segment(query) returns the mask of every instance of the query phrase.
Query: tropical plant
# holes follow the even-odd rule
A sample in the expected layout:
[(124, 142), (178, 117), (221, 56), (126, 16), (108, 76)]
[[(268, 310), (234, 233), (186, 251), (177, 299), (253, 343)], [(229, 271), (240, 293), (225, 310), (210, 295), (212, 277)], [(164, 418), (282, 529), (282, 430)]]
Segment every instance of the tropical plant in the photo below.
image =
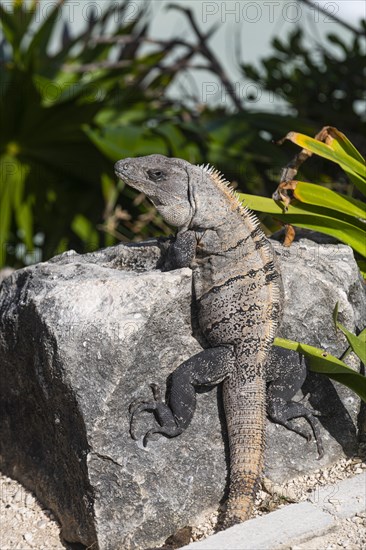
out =
[(289, 133), (285, 138), (304, 148), (290, 164), (292, 168), (285, 167), (283, 179), (274, 195), (275, 200), (241, 193), (241, 198), (251, 209), (271, 215), (280, 222), (321, 232), (331, 236), (352, 247), (355, 252), (360, 269), (366, 277), (366, 206), (364, 201), (346, 195), (338, 193), (326, 187), (293, 179), (301, 163), (313, 153), (338, 164), (344, 171), (358, 192), (366, 197), (366, 175), (365, 160), (343, 133), (332, 127), (325, 127), (318, 135), (323, 141), (294, 132)]

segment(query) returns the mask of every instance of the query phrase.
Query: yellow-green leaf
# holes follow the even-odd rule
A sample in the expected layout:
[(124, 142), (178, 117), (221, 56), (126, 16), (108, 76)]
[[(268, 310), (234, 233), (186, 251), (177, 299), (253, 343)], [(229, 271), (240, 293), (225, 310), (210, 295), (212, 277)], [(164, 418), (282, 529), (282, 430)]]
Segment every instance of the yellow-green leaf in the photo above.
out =
[(365, 163), (358, 160), (347, 154), (344, 150), (339, 148), (335, 152), (334, 145), (335, 140), (333, 140), (332, 145), (326, 144), (303, 134), (294, 132), (290, 132), (287, 136), (288, 139), (299, 146), (330, 160), (348, 168), (350, 171), (360, 175), (365, 179), (366, 173)]
[(363, 164), (365, 163), (365, 161), (361, 154), (347, 137), (340, 131), (336, 127), (331, 127), (330, 130), (331, 134), (335, 134), (336, 138), (333, 137), (332, 147), (336, 152), (340, 151), (344, 152), (349, 155)]
[(366, 219), (366, 205), (361, 201), (345, 196), (319, 185), (298, 181), (297, 185), (294, 191), (295, 198), (305, 203), (321, 206), (327, 208), (348, 214), (348, 215)]
[(346, 329), (338, 320), (338, 306), (339, 308), (338, 301), (333, 311), (333, 320), (335, 324), (336, 328), (341, 330), (345, 336), (354, 353), (360, 358), (364, 365), (366, 365), (366, 329), (363, 330), (360, 335), (357, 336)]
[[(266, 213), (279, 215), (284, 213), (284, 208), (277, 202), (270, 198), (265, 197), (261, 196), (248, 194), (244, 193), (239, 193), (238, 196), (245, 206), (252, 210)], [(297, 209), (290, 204), (290, 209), (295, 213), (302, 213), (301, 209), (295, 210)]]
[(364, 230), (342, 220), (319, 215), (303, 215), (299, 216), (295, 215), (282, 215), (276, 217), (285, 223), (288, 223), (301, 228), (305, 228), (327, 234), (336, 238), (344, 243), (349, 245), (356, 251), (363, 256), (366, 257), (366, 223)]
[(298, 202), (294, 205), (290, 205), (287, 213), (284, 213), (283, 208), (273, 199), (245, 194), (240, 194), (239, 197), (250, 209), (274, 215), (278, 219), (283, 222), (302, 228), (306, 228), (332, 236), (347, 244), (364, 257), (366, 257), (366, 224), (347, 214), (337, 214), (329, 209), (314, 205), (303, 204)]
[(338, 328), (342, 331), (352, 349), (364, 364), (366, 365), (366, 344), (364, 340), (348, 331), (343, 325), (338, 322), (337, 324)]

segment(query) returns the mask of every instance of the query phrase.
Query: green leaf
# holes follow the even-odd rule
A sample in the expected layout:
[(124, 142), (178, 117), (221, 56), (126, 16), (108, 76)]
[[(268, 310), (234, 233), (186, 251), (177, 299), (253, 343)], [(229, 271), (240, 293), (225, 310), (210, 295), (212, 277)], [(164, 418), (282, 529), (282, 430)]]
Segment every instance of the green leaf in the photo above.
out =
[(76, 215), (72, 223), (72, 229), (74, 232), (84, 243), (85, 248), (90, 251), (95, 250), (96, 246), (98, 245), (99, 239), (98, 233), (92, 223), (85, 216), (78, 214), (80, 215)]
[(361, 154), (347, 137), (341, 132), (336, 128), (332, 127), (331, 132), (336, 135), (336, 139), (333, 139), (332, 143), (332, 147), (335, 152), (340, 152), (350, 156), (357, 160), (362, 164), (365, 165), (365, 160)]
[(338, 319), (339, 306), (339, 302), (337, 301), (332, 314), (334, 325), (335, 329), (337, 329)]
[(330, 215), (333, 212), (331, 210), (315, 206), (299, 203), (295, 205), (290, 205), (287, 213), (283, 213), (283, 208), (272, 199), (245, 194), (239, 194), (240, 198), (250, 209), (274, 215), (278, 219), (283, 222), (299, 227), (306, 228), (332, 236), (347, 244), (364, 257), (366, 257), (366, 224), (348, 215), (343, 215), (336, 218)]
[(9, 44), (12, 46), (14, 59), (17, 63), (22, 63), (22, 58), (21, 45), (25, 36), (29, 34), (32, 20), (36, 11), (37, 5), (36, 0), (32, 0), (31, 2), (13, 2), (12, 11), (6, 9), (0, 5), (0, 18), (4, 35)]
[(305, 203), (316, 205), (327, 208), (359, 218), (366, 219), (366, 205), (361, 201), (347, 197), (322, 186), (315, 184), (298, 181), (294, 193), (295, 198)]
[(101, 185), (103, 197), (106, 204), (115, 204), (120, 190), (119, 184), (120, 182), (123, 189), (124, 184), (120, 179), (118, 184), (116, 184), (115, 180), (111, 178), (108, 174), (102, 174), (101, 179)]
[(19, 46), (18, 35), (17, 31), (18, 31), (15, 19), (12, 14), (7, 10), (0, 4), (0, 13), (2, 25), (2, 29), (6, 39), (12, 46), (15, 50)]
[(286, 138), (303, 148), (304, 148), (320, 156), (339, 164), (344, 170), (356, 176), (361, 176), (358, 182), (358, 188), (366, 195), (366, 173), (365, 162), (353, 157), (345, 152), (343, 148), (334, 145), (337, 139), (333, 139), (331, 145), (319, 141), (306, 135), (294, 132), (291, 132), (287, 134)]
[(21, 233), (23, 241), (27, 248), (28, 252), (34, 250), (33, 235), (33, 207), (34, 199), (33, 195), (26, 193), (26, 178), (30, 171), (30, 167), (23, 163), (19, 165), (22, 173), (17, 185), (14, 186), (13, 193), (13, 210), (17, 226)]
[(160, 136), (165, 140), (167, 145), (167, 149), (170, 155), (175, 157), (178, 156), (184, 156), (182, 153), (187, 140), (183, 136), (179, 129), (175, 126), (170, 123), (162, 123), (156, 128), (155, 133)]
[(347, 339), (348, 342), (352, 349), (364, 364), (366, 365), (366, 345), (364, 340), (348, 331), (344, 326), (338, 323), (338, 327), (343, 333)]
[(0, 265), (3, 266), (6, 260), (6, 247), (7, 241), (11, 220), (12, 210), (12, 206), (11, 185), (8, 185), (5, 177), (4, 170), (6, 166), (6, 162), (3, 155), (0, 159), (0, 210), (1, 214), (0, 219)]
[(106, 127), (101, 130), (94, 130), (84, 125), (84, 131), (94, 144), (111, 160), (116, 161), (124, 157), (133, 155), (140, 156), (156, 153), (167, 154), (167, 149), (161, 138), (155, 137), (153, 141), (150, 133), (144, 128), (131, 125), (117, 128), (110, 128)]
[(366, 196), (365, 187), (365, 178), (349, 170), (343, 166), (342, 168), (346, 173), (351, 182), (352, 183), (353, 183), (358, 190)]
[[(22, 210), (27, 217), (28, 212), (25, 211), (23, 198), (24, 190), (24, 182), (29, 170), (29, 167), (21, 163), (14, 157), (10, 155), (2, 155), (0, 158), (0, 210), (1, 214), (0, 219), (0, 246), (1, 264), (6, 260), (6, 247), (13, 215), (19, 221), (21, 216)], [(26, 237), (27, 244), (31, 243), (30, 248), (33, 246), (32, 239), (29, 239), (29, 232), (30, 222), (29, 218), (21, 221)]]
[(335, 325), (335, 327), (341, 330), (347, 339), (347, 340), (353, 351), (359, 358), (366, 367), (366, 329), (364, 329), (358, 337), (346, 329), (338, 320), (338, 301), (333, 311), (333, 318)]
[(309, 366), (311, 371), (324, 374), (348, 387), (356, 393), (362, 400), (366, 402), (366, 377), (355, 371), (349, 367), (342, 361), (318, 348), (294, 341), (280, 338), (275, 338), (274, 345), (296, 351), (308, 358)]
[(51, 12), (40, 27), (36, 31), (27, 49), (26, 58), (28, 62), (38, 54), (44, 55), (48, 46), (61, 12), (65, 0), (58, 0), (56, 4)]
[(34, 249), (33, 236), (33, 196), (29, 196), (25, 201), (18, 205), (18, 206), (15, 210), (15, 216), (17, 223), (18, 228), (21, 230), (24, 242), (27, 248), (27, 251), (31, 251)]
[(27, 1), (21, 0), (15, 1), (13, 3), (13, 16), (17, 26), (20, 34), (24, 36), (29, 29), (30, 24), (33, 18), (37, 8), (37, 4), (39, 0), (33, 0)]

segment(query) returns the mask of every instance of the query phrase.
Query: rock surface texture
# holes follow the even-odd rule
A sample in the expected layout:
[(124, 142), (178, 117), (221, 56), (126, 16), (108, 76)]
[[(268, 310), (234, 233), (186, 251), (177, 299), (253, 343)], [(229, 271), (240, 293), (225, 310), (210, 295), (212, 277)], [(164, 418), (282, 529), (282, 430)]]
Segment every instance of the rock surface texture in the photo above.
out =
[[(219, 388), (200, 392), (194, 421), (181, 436), (171, 440), (162, 437), (149, 443), (147, 449), (129, 437), (129, 404), (136, 399), (151, 398), (150, 382), (158, 382), (164, 390), (167, 377), (181, 362), (200, 350), (200, 344), (192, 335), (191, 272), (188, 268), (164, 273), (155, 269), (161, 253), (154, 242), (137, 245), (122, 245), (82, 256), (72, 252), (16, 272), (4, 280), (0, 289), (1, 447), (0, 466), (4, 473), (19, 480), (53, 511), (61, 523), (64, 539), (104, 550), (146, 549), (162, 544), (167, 537), (186, 525), (193, 525), (214, 510), (224, 495), (227, 477), (225, 451), (225, 428)], [(320, 244), (303, 239), (286, 249), (275, 242), (283, 274), (286, 295), (285, 316), (280, 335), (324, 348), (337, 356), (347, 347), (343, 336), (333, 330), (332, 311), (339, 301), (340, 320), (350, 331), (366, 326), (365, 293), (351, 249), (343, 245)], [(325, 452), (321, 465), (332, 462), (342, 454), (351, 455), (356, 446), (358, 401), (352, 393), (320, 376), (310, 375), (303, 389), (311, 394), (309, 403), (320, 412)], [(282, 427), (268, 423), (266, 474), (272, 481), (280, 481), (319, 467), (315, 445)], [(150, 427), (151, 417), (140, 418), (141, 435)]]

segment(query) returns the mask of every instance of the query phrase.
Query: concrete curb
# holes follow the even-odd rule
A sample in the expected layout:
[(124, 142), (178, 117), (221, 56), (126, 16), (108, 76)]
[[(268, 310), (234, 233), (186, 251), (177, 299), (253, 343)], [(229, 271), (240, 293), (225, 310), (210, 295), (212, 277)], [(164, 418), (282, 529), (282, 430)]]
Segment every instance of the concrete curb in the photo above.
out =
[(316, 489), (310, 496), (308, 501), (286, 506), (276, 511), (235, 526), (211, 536), (204, 540), (184, 546), (181, 550), (272, 550), (290, 547), (331, 531), (335, 528), (340, 519), (350, 518), (366, 509), (366, 472), (352, 478), (343, 480), (337, 484)]

